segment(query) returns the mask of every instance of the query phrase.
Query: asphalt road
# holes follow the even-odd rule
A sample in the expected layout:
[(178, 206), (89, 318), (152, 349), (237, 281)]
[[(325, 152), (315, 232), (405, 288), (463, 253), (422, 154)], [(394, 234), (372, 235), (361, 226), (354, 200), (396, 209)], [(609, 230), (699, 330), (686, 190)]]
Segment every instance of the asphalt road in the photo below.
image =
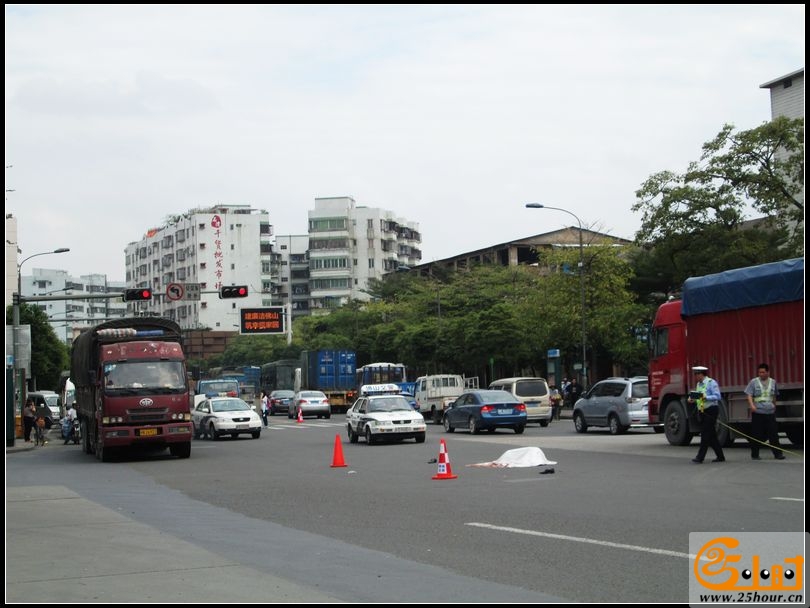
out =
[[(376, 445), (348, 444), (342, 414), (327, 421), (306, 420), (304, 425), (277, 415), (258, 441), (248, 438), (193, 442), (191, 459), (181, 460), (162, 454), (125, 454), (115, 462), (101, 464), (74, 446), (50, 445), (36, 451), (7, 457), (7, 487), (64, 486), (80, 497), (230, 563), (247, 566), (259, 577), (276, 577), (296, 590), (285, 596), (286, 601), (421, 602), (687, 602), (689, 531), (804, 531), (804, 452), (793, 448), (786, 461), (751, 461), (744, 444), (726, 450), (727, 463), (692, 465), (697, 446), (670, 447), (663, 436), (644, 429), (616, 437), (598, 429), (579, 436), (568, 419), (543, 428), (533, 425), (521, 436), (505, 430), (492, 434), (447, 433), (429, 424), (427, 441)], [(509, 448), (538, 445), (555, 462), (555, 473), (540, 475), (538, 468), (497, 469), (466, 466), (495, 459)], [(445, 438), (455, 479), (435, 481), (440, 438)], [(331, 468), (335, 435), (339, 435), (347, 468)], [(273, 601), (264, 589), (255, 591), (255, 601)], [(306, 593), (318, 593), (328, 600), (308, 600)]]

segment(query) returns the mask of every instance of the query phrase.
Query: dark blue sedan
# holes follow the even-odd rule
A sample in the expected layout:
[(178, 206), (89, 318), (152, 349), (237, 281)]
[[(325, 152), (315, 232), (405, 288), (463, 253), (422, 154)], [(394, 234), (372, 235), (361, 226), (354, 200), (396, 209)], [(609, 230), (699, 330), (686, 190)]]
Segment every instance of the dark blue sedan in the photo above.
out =
[(454, 401), (444, 412), (444, 430), (449, 433), (458, 428), (468, 429), (471, 434), (476, 434), (485, 429), (490, 432), (494, 432), (497, 427), (510, 427), (518, 434), (523, 433), (527, 420), (526, 405), (514, 398), (511, 394), (501, 390), (470, 390), (465, 392)]

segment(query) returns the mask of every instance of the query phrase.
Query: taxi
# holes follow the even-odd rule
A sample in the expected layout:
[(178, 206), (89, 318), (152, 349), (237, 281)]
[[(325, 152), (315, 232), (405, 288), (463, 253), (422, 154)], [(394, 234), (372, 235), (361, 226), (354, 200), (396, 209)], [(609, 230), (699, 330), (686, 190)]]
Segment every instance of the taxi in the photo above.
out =
[(400, 440), (412, 438), (418, 443), (424, 443), (426, 436), (426, 425), (422, 414), (415, 410), (406, 397), (400, 394), (401, 388), (394, 384), (378, 384), (361, 386), (360, 396), (346, 414), (348, 436), (351, 443), (356, 443), (362, 435), (368, 445), (384, 440)]

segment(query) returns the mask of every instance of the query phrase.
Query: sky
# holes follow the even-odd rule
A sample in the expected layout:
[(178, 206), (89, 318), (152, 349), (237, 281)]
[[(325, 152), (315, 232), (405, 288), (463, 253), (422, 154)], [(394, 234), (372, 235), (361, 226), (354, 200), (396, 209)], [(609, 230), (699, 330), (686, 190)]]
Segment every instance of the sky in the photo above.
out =
[(214, 204), (245, 204), (268, 211), (275, 234), (305, 234), (316, 197), (352, 196), (359, 205), (388, 209), (404, 220), (418, 222), (422, 238), (422, 263), (577, 224), (567, 212), (524, 208), (528, 201), (566, 209), (589, 228), (632, 240), (642, 217), (632, 211), (636, 191), (649, 176), (663, 170), (682, 172), (727, 122), (746, 130), (771, 119), (769, 91), (759, 85), (804, 67), (805, 5), (578, 6), (136, 5), (6, 5), (5, 10), (5, 156), (6, 212), (17, 217), (20, 257), (65, 246), (72, 251), (31, 261), (23, 268), (59, 268), (73, 275), (106, 274), (110, 280), (124, 280), (124, 248), (171, 215)]

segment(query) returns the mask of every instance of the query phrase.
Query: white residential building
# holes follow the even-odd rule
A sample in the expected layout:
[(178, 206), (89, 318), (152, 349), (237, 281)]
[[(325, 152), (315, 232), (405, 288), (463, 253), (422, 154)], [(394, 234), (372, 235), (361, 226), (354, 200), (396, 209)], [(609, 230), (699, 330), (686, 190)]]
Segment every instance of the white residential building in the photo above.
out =
[[(209, 328), (213, 330), (237, 331), (239, 326), (239, 309), (268, 307), (272, 302), (272, 287), (277, 279), (279, 256), (273, 252), (273, 232), (268, 213), (245, 205), (216, 205), (211, 207), (195, 209), (173, 217), (166, 225), (149, 230), (140, 241), (128, 244), (125, 250), (126, 282), (129, 287), (150, 287), (154, 296), (150, 302), (134, 302), (134, 308), (146, 313), (173, 319), (184, 329)], [(177, 299), (178, 289), (167, 290), (171, 284), (198, 284), (201, 291), (201, 300)], [(223, 285), (247, 285), (249, 296), (237, 299), (219, 299), (218, 290)]]
[(795, 71), (760, 85), (761, 88), (770, 90), (772, 118), (783, 116), (793, 119), (804, 117), (804, 68)]
[(309, 314), (309, 296), (310, 292), (309, 283), (309, 257), (308, 253), (309, 235), (277, 235), (275, 239), (275, 251), (279, 257), (279, 276), (277, 284), (271, 285), (269, 281), (263, 287), (263, 291), (271, 290), (274, 302), (283, 305), (291, 304), (293, 318)]
[(341, 306), (351, 299), (368, 300), (369, 296), (365, 292), (369, 279), (380, 279), (384, 274), (418, 264), (421, 259), (421, 235), (418, 230), (418, 223), (405, 220), (386, 210), (357, 205), (352, 197), (315, 198), (315, 208), (309, 212), (309, 285), (310, 293), (309, 306), (313, 314)]
[(124, 317), (127, 311), (126, 304), (121, 297), (126, 284), (121, 281), (110, 281), (105, 274), (93, 274), (77, 277), (70, 275), (66, 270), (33, 268), (31, 275), (22, 275), (21, 280), (21, 289), (23, 297), (40, 296), (73, 296), (107, 294), (114, 294), (111, 298), (56, 300), (31, 302), (30, 305), (39, 307), (46, 313), (57, 337), (69, 344), (82, 330), (110, 319)]

